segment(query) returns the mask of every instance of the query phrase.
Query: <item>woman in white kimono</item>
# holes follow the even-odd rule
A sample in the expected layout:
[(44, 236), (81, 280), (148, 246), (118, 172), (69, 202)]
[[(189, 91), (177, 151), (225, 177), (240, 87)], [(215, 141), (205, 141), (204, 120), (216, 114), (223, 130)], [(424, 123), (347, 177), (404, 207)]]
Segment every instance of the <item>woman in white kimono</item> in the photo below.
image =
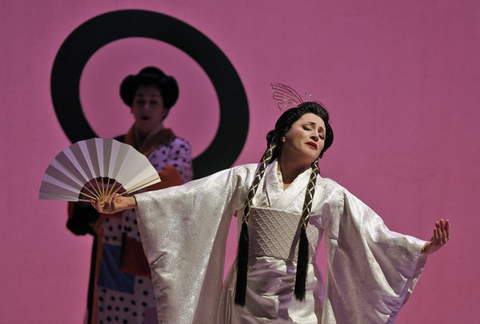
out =
[[(165, 323), (392, 323), (414, 287), (426, 261), (426, 255), (435, 252), (449, 239), (449, 222), (441, 220), (436, 223), (433, 237), (428, 242), (390, 231), (379, 216), (339, 184), (318, 174), (318, 160), (333, 142), (333, 132), (329, 124), (329, 114), (319, 102), (304, 102), (286, 111), (277, 121), (275, 129), (267, 135), (268, 148), (260, 164), (238, 166), (186, 184), (179, 187), (125, 197), (115, 196), (104, 204), (91, 201), (99, 211), (110, 213), (129, 208), (136, 208), (142, 240), (153, 278), (159, 321)], [(239, 235), (239, 249), (237, 260), (222, 283), (226, 239), (231, 215), (238, 215)], [(328, 270), (325, 283), (315, 262), (317, 248), (323, 234), (327, 251)]]

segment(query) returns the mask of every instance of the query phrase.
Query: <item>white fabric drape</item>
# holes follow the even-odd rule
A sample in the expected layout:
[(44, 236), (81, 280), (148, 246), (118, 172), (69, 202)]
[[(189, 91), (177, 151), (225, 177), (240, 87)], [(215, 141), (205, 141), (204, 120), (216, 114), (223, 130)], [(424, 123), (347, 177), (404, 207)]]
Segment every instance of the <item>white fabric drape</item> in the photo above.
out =
[[(290, 258), (255, 255), (249, 266), (247, 301), (244, 310), (232, 303), (236, 273), (235, 264), (228, 274), (222, 295), (222, 284), (226, 238), (232, 214), (241, 215), (245, 202), (246, 194), (253, 180), (257, 165), (252, 164), (232, 168), (182, 186), (137, 195), (139, 225), (145, 252), (151, 267), (160, 323), (214, 323), (218, 312), (218, 323), (262, 323), (266, 322), (329, 323), (392, 323), (416, 283), (427, 258), (420, 253), (425, 241), (390, 231), (373, 211), (345, 189), (330, 179), (318, 177), (309, 225), (309, 240), (312, 235), (325, 236), (328, 262), (328, 272), (325, 284), (315, 263), (309, 265), (307, 277), (307, 296), (304, 302), (295, 301), (293, 291), (296, 266), (294, 257)], [(254, 200), (254, 206), (263, 209), (278, 210), (278, 217), (292, 217), (294, 222), (299, 222), (310, 170), (304, 172), (285, 190), (275, 161), (268, 168)], [(297, 241), (293, 238), (290, 244)]]

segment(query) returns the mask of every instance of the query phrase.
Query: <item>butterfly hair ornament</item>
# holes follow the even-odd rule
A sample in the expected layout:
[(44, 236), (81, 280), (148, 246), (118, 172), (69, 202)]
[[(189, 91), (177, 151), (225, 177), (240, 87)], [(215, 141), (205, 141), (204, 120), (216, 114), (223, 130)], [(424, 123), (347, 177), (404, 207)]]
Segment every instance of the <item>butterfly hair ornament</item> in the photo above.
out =
[(294, 106), (297, 106), (304, 102), (309, 101), (311, 94), (305, 93), (305, 100), (300, 96), (297, 91), (290, 87), (286, 85), (278, 83), (271, 83), (272, 91), (274, 100), (278, 101), (277, 105), (280, 110), (283, 111)]

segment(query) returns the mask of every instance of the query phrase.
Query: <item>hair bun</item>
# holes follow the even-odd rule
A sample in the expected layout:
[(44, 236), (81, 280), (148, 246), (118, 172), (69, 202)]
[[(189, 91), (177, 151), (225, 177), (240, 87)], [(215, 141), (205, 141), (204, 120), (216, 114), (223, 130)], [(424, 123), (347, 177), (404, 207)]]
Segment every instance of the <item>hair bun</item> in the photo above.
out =
[(127, 106), (132, 107), (134, 96), (139, 86), (143, 84), (148, 85), (154, 85), (158, 87), (162, 96), (164, 107), (169, 110), (177, 101), (179, 94), (179, 90), (177, 82), (172, 76), (168, 76), (158, 68), (151, 66), (142, 69), (138, 74), (127, 76), (122, 82), (120, 88), (120, 95), (123, 101)]

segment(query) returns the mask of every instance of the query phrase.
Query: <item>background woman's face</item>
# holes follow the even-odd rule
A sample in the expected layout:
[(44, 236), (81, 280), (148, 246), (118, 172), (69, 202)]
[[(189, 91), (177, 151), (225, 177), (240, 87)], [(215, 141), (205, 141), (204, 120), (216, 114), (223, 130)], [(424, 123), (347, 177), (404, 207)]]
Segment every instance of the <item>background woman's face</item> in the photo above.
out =
[(168, 109), (165, 109), (163, 103), (163, 99), (157, 86), (153, 85), (140, 85), (135, 93), (132, 105), (132, 113), (134, 116), (136, 129), (143, 135), (147, 135), (159, 126), (168, 112)]

